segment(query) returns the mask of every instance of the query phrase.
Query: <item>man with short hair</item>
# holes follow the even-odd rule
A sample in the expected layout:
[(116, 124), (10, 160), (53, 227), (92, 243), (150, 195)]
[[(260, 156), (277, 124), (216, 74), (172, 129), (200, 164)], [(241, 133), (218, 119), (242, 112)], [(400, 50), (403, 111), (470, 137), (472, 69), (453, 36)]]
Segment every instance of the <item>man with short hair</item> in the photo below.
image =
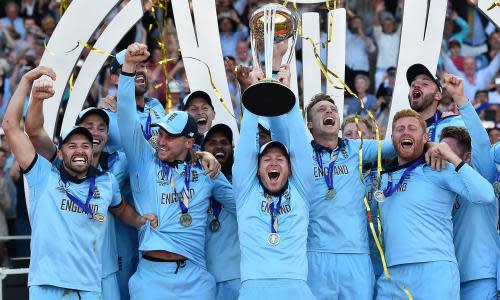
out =
[(345, 118), (341, 126), (342, 136), (343, 139), (359, 139), (360, 137), (358, 133), (358, 129), (356, 123), (356, 118), (358, 118), (358, 124), (360, 131), (361, 129), (363, 139), (374, 139), (373, 127), (369, 120), (366, 119), (366, 118), (354, 116), (349, 116)]
[[(453, 213), (453, 225), (455, 252), (460, 273), (460, 287), (461, 299), (492, 299), (496, 293), (497, 265), (500, 242), (496, 228), (498, 221), (498, 200), (489, 205), (473, 205), (468, 201), (459, 196), (455, 203)], [(495, 164), (490, 154), (490, 141), (479, 117), (471, 103), (464, 94), (464, 88), (463, 79), (457, 78), (449, 74), (444, 74), (444, 78), (447, 83), (447, 89), (457, 95), (454, 99), (461, 114), (467, 129), (460, 127), (448, 127), (442, 130), (441, 141), (447, 143), (453, 152), (469, 164), (490, 183), (494, 183), (497, 179), (497, 174)], [(483, 253), (479, 256), (473, 254), (476, 253)], [(436, 151), (431, 148), (429, 152)]]
[[(365, 193), (365, 184), (360, 180), (359, 167), (359, 152), (361, 141), (339, 138), (340, 116), (334, 101), (328, 94), (318, 94), (313, 97), (307, 107), (307, 125), (314, 139), (310, 144), (312, 153), (314, 182), (314, 192), (310, 197), (311, 201), (310, 220), (308, 234), (308, 255), (309, 271), (308, 282), (312, 291), (317, 299), (373, 299), (374, 277), (370, 255), (366, 209), (363, 200)], [(378, 142), (374, 140), (363, 140), (362, 154), (364, 163), (373, 163), (377, 161)], [(391, 157), (395, 152), (390, 142), (384, 141), (382, 145), (382, 158)]]
[(159, 132), (155, 151), (143, 137), (141, 124), (133, 106), (137, 63), (145, 60), (150, 55), (145, 44), (133, 43), (127, 49), (119, 80), (118, 101), (118, 122), (121, 136), (129, 138), (129, 142), (123, 145), (129, 164), (131, 185), (137, 211), (152, 210), (158, 212), (159, 226), (156, 230), (144, 229), (139, 231), (139, 249), (142, 255), (136, 272), (129, 281), (131, 299), (150, 299), (154, 300), (179, 298), (190, 299), (213, 299), (215, 294), (215, 283), (213, 277), (206, 271), (204, 247), (208, 204), (210, 196), (222, 203), (227, 210), (235, 212), (235, 206), (231, 186), (222, 173), (212, 181), (203, 170), (191, 149), (198, 131), (198, 127), (193, 117), (184, 111), (170, 113), (158, 122)]
[[(149, 84), (149, 80), (146, 65), (146, 61), (137, 62), (137, 76), (135, 80), (135, 105), (137, 114), (141, 123), (144, 136), (154, 147), (159, 128), (152, 126), (165, 116), (165, 110), (161, 103), (156, 98), (145, 97)], [(119, 132), (116, 109), (117, 106), (115, 97), (108, 96), (101, 101), (98, 107), (106, 109), (110, 118), (109, 135), (108, 143), (106, 148), (110, 153), (122, 149), (123, 145)], [(123, 50), (115, 55), (110, 65), (111, 81), (117, 87), (121, 68), (123, 64), (126, 50)]]
[[(57, 166), (52, 165), (48, 160), (37, 154), (29, 139), (19, 126), (22, 110), (22, 104), (30, 89), (33, 81), (45, 74), (55, 81), (55, 74), (50, 68), (38, 67), (24, 75), (13, 96), (2, 124), (16, 159), (26, 176), (30, 192), (30, 200), (29, 211), (32, 228), (31, 253), (31, 260), (28, 284), (30, 288), (30, 299), (62, 299), (68, 296), (86, 299), (101, 299), (102, 248), (105, 228), (108, 221), (106, 214), (108, 209), (125, 223), (137, 228), (142, 227), (148, 220), (153, 228), (157, 226), (157, 219), (155, 215), (149, 214), (140, 217), (130, 205), (120, 199), (118, 183), (110, 172), (100, 173), (91, 166), (93, 138), (88, 129), (81, 127), (68, 128), (62, 131), (57, 156), (61, 163)], [(33, 85), (32, 101), (50, 98), (54, 93), (52, 80), (41, 79)]]
[[(207, 264), (207, 270), (214, 276), (216, 283), (216, 295), (215, 299), (221, 300), (232, 299), (238, 299), (241, 284), (240, 277), (240, 245), (238, 237), (238, 227), (236, 214), (229, 211), (219, 202), (212, 198), (208, 209), (207, 228), (205, 247)], [(207, 133), (203, 142), (202, 149), (213, 154), (222, 166), (222, 172), (230, 182), (232, 180), (233, 152), (233, 134), (229, 126), (222, 124), (215, 124)]]
[(392, 141), (398, 155), (397, 159), (387, 166), (382, 177), (384, 200), (380, 205), (383, 238), (387, 263), (391, 279), (381, 276), (377, 283), (377, 299), (406, 298), (408, 292), (416, 299), (459, 299), (460, 279), (453, 244), (453, 227), (451, 221), (453, 204), (458, 195), (477, 204), (490, 204), (496, 199), (491, 185), (452, 151), (447, 147), (441, 147), (438, 158), (446, 160), (446, 167), (438, 173), (425, 164), (426, 158), (433, 168), (438, 164), (434, 158), (424, 157), (424, 145), (428, 138), (425, 128), (426, 124), (422, 116), (415, 111), (406, 109), (399, 112), (394, 116), (392, 127)]
[[(497, 230), (498, 218), (498, 200), (489, 205), (474, 205), (471, 201), (458, 196), (453, 209), (453, 227), (455, 251), (460, 273), (460, 299), (464, 300), (475, 299), (495, 299), (497, 288), (497, 265), (500, 241)], [(443, 129), (441, 136), (441, 143), (446, 143), (453, 152), (469, 165), (478, 165), (471, 161), (472, 154), (471, 137), (465, 128), (451, 126)], [(494, 164), (490, 164), (493, 169)]]
[(210, 96), (205, 91), (199, 90), (191, 93), (184, 98), (183, 102), (184, 106), (184, 110), (194, 117), (197, 123), (198, 127), (198, 131), (200, 135), (205, 135), (211, 127), (216, 114)]
[[(80, 112), (76, 121), (75, 125), (84, 127), (90, 131), (92, 135), (93, 157), (90, 165), (95, 168), (100, 172), (109, 172), (114, 175), (118, 183), (121, 195), (126, 199), (133, 201), (129, 186), (128, 167), (124, 152), (116, 152), (110, 153), (103, 151), (108, 138), (108, 133), (109, 119), (108, 115), (104, 110), (90, 107)], [(108, 221), (106, 226), (102, 254), (103, 252), (102, 275), (102, 295), (104, 299), (120, 299), (120, 295), (124, 293), (124, 298), (128, 297), (128, 290), (120, 289), (118, 281), (118, 271), (122, 271), (123, 264), (128, 265), (128, 261), (123, 262), (123, 257), (118, 254), (117, 249), (117, 242), (118, 240), (131, 246), (138, 243), (130, 243), (129, 240), (133, 241), (137, 239), (136, 229), (124, 224), (108, 213), (107, 215)], [(36, 151), (46, 159), (58, 166), (61, 162), (56, 156), (57, 152), (50, 138), (43, 127), (43, 102), (47, 99), (39, 98), (33, 98), (28, 107), (27, 117), (25, 125), (25, 129)], [(138, 252), (137, 246), (129, 250), (137, 256)], [(124, 228), (117, 235), (116, 228)]]
[[(454, 115), (443, 117), (441, 113), (437, 108), (443, 94), (443, 88), (439, 79), (435, 76), (422, 64), (414, 64), (407, 69), (406, 76), (407, 80), (410, 87), (408, 97), (410, 107), (421, 115), (426, 122), (429, 135), (429, 141), (434, 142), (439, 140), (439, 135), (442, 129), (448, 126), (465, 126), (460, 116)], [(455, 97), (452, 93), (451, 98)]]
[[(293, 109), (285, 115), (268, 118), (274, 140), (259, 147), (258, 128), (258, 116), (249, 111), (245, 111), (241, 126), (240, 141), (236, 149), (233, 170), (233, 179), (234, 193), (237, 205), (238, 224), (241, 252), (241, 276), (242, 284), (239, 299), (315, 299), (307, 284), (307, 258), (306, 254), (307, 230), (309, 219), (309, 194), (312, 190), (312, 166), (310, 161), (303, 159), (312, 155), (306, 146), (307, 136), (297, 102)], [(290, 75), (288, 65), (282, 65), (278, 74), (277, 79), (288, 87)]]

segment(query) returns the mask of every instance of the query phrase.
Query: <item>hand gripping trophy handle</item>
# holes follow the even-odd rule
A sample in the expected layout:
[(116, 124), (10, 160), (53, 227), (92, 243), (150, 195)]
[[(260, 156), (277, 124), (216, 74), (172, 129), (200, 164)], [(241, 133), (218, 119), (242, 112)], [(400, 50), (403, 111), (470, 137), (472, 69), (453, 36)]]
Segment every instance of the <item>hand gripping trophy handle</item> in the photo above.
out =
[(295, 104), (295, 94), (287, 87), (272, 77), (277, 73), (282, 63), (290, 63), (295, 46), (298, 26), (298, 16), (284, 6), (279, 4), (268, 4), (255, 11), (250, 20), (251, 41), (253, 61), (253, 67), (261, 68), (260, 58), (263, 53), (265, 78), (252, 85), (243, 92), (242, 101), (245, 108), (255, 114), (262, 116), (276, 116), (284, 114), (291, 110)]

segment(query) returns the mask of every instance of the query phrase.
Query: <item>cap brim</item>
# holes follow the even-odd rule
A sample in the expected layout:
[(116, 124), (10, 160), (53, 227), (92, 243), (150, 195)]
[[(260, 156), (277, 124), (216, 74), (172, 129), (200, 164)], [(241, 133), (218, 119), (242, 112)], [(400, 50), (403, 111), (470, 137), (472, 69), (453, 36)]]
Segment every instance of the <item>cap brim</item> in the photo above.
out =
[(78, 118), (75, 124), (77, 125), (81, 124), (82, 121), (90, 115), (95, 114), (96, 114), (103, 118), (107, 126), (109, 126), (110, 119), (109, 118), (108, 114), (102, 109), (96, 108), (92, 108), (87, 111), (82, 115)]
[(425, 75), (429, 77), (437, 86), (440, 92), (442, 92), (442, 88), (441, 84), (435, 75), (430, 72), (427, 67), (422, 64), (415, 64), (411, 66), (407, 69), (406, 75), (407, 81), (409, 86), (411, 86), (411, 84), (418, 75)]
[(186, 96), (184, 102), (183, 100), (184, 110), (188, 107), (190, 102), (195, 98), (201, 98), (207, 101), (208, 104), (214, 109), (210, 95), (203, 91), (200, 90), (193, 92)]
[(84, 135), (92, 144), (93, 138), (93, 137), (89, 130), (85, 128), (80, 126), (76, 126), (68, 133), (66, 135), (62, 140), (60, 144), (61, 146), (67, 142), (70, 137), (76, 134), (79, 134)]
[(288, 159), (290, 159), (290, 155), (288, 150), (286, 146), (282, 143), (278, 141), (271, 141), (261, 146), (259, 153), (259, 157), (261, 157), (268, 151), (273, 148), (278, 148), (282, 150), (284, 152)]

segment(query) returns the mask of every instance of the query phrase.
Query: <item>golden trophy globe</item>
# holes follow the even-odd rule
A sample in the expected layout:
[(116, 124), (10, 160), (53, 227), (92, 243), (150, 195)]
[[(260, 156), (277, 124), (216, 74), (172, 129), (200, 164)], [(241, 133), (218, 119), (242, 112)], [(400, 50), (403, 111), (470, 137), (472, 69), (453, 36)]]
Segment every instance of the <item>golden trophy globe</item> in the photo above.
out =
[(251, 34), (250, 36), (254, 68), (258, 67), (264, 72), (265, 78), (250, 86), (243, 92), (242, 99), (243, 105), (251, 112), (257, 115), (264, 116), (275, 116), (282, 115), (290, 111), (296, 103), (295, 95), (289, 88), (272, 77), (277, 75), (280, 66), (285, 63), (289, 64), (295, 50), (295, 45), (297, 37), (298, 21), (298, 15), (284, 6), (279, 4), (267, 4), (255, 11), (252, 15), (249, 24)]

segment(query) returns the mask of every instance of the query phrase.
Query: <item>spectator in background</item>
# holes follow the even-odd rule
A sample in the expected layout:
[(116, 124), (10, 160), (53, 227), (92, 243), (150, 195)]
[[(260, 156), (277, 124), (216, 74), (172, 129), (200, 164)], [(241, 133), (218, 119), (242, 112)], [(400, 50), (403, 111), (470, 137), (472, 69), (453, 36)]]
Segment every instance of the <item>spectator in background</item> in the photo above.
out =
[(45, 15), (42, 20), (41, 27), (45, 36), (47, 39), (50, 38), (56, 27), (56, 21), (54, 17), (50, 15)]
[[(468, 34), (470, 30), (468, 23), (462, 18), (458, 16), (457, 12), (453, 10), (450, 15), (450, 16), (445, 19), (442, 46), (446, 51), (450, 49), (447, 47), (451, 41), (455, 41), (459, 43), (460, 46), (464, 41)], [(458, 31), (454, 29), (458, 27)]]
[(41, 24), (42, 19), (45, 14), (49, 13), (53, 14), (50, 10), (49, 4), (50, 6), (50, 0), (21, 0), (20, 16), (24, 19), (29, 17), (34, 19), (37, 24)]
[(474, 101), (473, 99), (472, 103), (478, 114), (489, 107), (488, 95), (488, 91), (484, 90), (477, 90), (474, 96)]
[(496, 75), (500, 68), (500, 54), (497, 54), (496, 56), (486, 68), (477, 71), (477, 66), (474, 57), (469, 56), (464, 58), (463, 65), (463, 72), (458, 69), (450, 58), (450, 56), (443, 52), (442, 53), (443, 61), (445, 69), (449, 72), (464, 79), (463, 84), (464, 84), (465, 94), (468, 99), (473, 99), (474, 95), (477, 90), (485, 89), (488, 84), (492, 78)]
[(486, 18), (480, 14), (475, 5), (476, 0), (467, 0), (463, 1), (452, 1), (454, 9), (457, 11), (458, 15), (468, 23), (470, 30), (467, 36), (464, 40), (465, 43), (471, 46), (479, 46), (485, 44), (486, 38), (485, 30), (488, 22)]
[(169, 89), (171, 96), (172, 110), (170, 111), (178, 111), (182, 110), (181, 108), (182, 104), (181, 99), (181, 93), (183, 90), (182, 86), (174, 80), (170, 80), (168, 84), (169, 85)]
[[(0, 236), (5, 236), (9, 235), (5, 212), (11, 207), (13, 199), (11, 197), (13, 193), (9, 185), (10, 175), (3, 170), (6, 164), (7, 158), (7, 151), (3, 149), (0, 149)], [(4, 266), (7, 258), (6, 253), (5, 245), (3, 241), (0, 241), (0, 265)]]
[(493, 104), (500, 104), (500, 73), (497, 73), (493, 83), (494, 87), (494, 89), (493, 90), (489, 92), (489, 102)]
[(448, 48), (449, 56), (452, 61), (458, 70), (462, 71), (463, 73), (463, 64), (464, 58), (461, 54), (461, 45), (458, 41), (454, 40), (451, 40), (448, 44)]
[(12, 37), (11, 36), (9, 30), (7, 30), (7, 28), (4, 24), (0, 22), (0, 58), (4, 58), (7, 56), (7, 52), (15, 49), (16, 47), (16, 43)]
[(353, 86), (355, 75), (362, 74), (368, 76), (370, 68), (368, 55), (375, 52), (376, 48), (370, 38), (365, 35), (363, 28), (364, 27), (362, 18), (358, 16), (355, 16), (349, 20), (349, 25), (346, 34), (346, 52), (345, 81), (348, 86)]
[(225, 68), (228, 85), (232, 103), (233, 111), (235, 118), (239, 125), (241, 105), (240, 100), (241, 96), (240, 89), (236, 75), (232, 66), (235, 66), (236, 60), (232, 57), (226, 57), (225, 60), (229, 60), (231, 62), (227, 63), (225, 61)]
[(248, 28), (241, 21), (237, 13), (234, 9), (230, 9), (232, 10), (219, 13), (218, 18), (220, 34), (220, 38), (223, 56), (229, 56), (236, 57), (236, 46), (239, 41), (245, 40), (248, 36)]
[(500, 128), (498, 127), (494, 127), (487, 130), (490, 141), (491, 144), (493, 145), (498, 142), (500, 141)]
[(362, 110), (359, 101), (363, 101), (366, 109), (371, 110), (377, 101), (376, 97), (374, 95), (367, 92), (370, 86), (370, 81), (367, 76), (362, 74), (358, 74), (355, 78), (354, 86), (355, 88), (355, 92), (358, 96), (359, 100), (354, 97), (350, 97), (346, 99), (345, 104), (344, 112), (344, 116), (357, 114), (362, 115), (366, 115), (366, 111)]
[(252, 55), (250, 50), (248, 41), (242, 41), (244, 40), (237, 42), (236, 49), (236, 55), (235, 59), (236, 61), (236, 65), (239, 65), (247, 67), (251, 67), (252, 65)]
[(397, 61), (399, 49), (401, 30), (400, 31), (401, 26), (395, 23), (395, 18), (391, 13), (384, 11), (385, 7), (383, 0), (379, 2), (373, 15), (373, 21), (374, 25), (373, 30), (378, 49), (375, 78), (375, 87), (378, 87), (382, 81), (383, 75), (389, 67), (397, 65)]
[(24, 37), (25, 33), (25, 27), (24, 29), (23, 19), (19, 15), (19, 5), (15, 2), (11, 1), (6, 4), (5, 9), (6, 17), (0, 19), (0, 22), (6, 26), (9, 31), (12, 38), (16, 40)]
[(500, 31), (497, 30), (489, 35), (488, 40), (487, 47), (487, 51), (478, 56), (476, 56), (476, 61), (478, 65), (478, 69), (481, 69), (488, 65), (496, 56), (500, 54)]
[[(360, 138), (356, 124), (355, 116), (348, 116), (343, 122), (341, 127), (342, 133), (342, 138), (347, 139), (358, 139)], [(365, 118), (358, 118), (358, 125), (361, 130), (363, 139), (373, 139), (374, 137), (373, 131), (374, 133), (373, 127), (369, 120)]]

